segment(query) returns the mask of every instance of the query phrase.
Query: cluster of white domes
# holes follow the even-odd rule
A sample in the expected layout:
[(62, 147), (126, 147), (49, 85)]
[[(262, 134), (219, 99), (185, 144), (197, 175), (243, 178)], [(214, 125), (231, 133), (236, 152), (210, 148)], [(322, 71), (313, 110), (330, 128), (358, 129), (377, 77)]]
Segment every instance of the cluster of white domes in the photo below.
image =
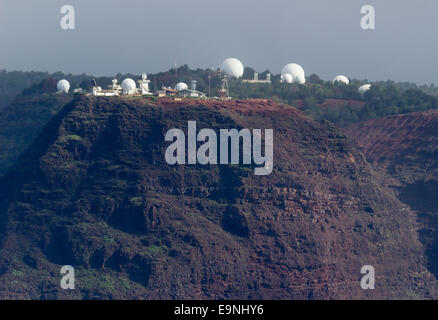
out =
[[(306, 80), (305, 79), (305, 73), (303, 68), (300, 65), (293, 63), (288, 64), (282, 69), (281, 76), (282, 81), (286, 83), (292, 83), (305, 84)], [(220, 67), (220, 70), (230, 77), (239, 78), (243, 76), (244, 71), (244, 67), (242, 63), (238, 59), (234, 58), (229, 58), (224, 60)]]
[(349, 80), (346, 76), (342, 75), (339, 75), (335, 77), (332, 82), (334, 83), (339, 82), (343, 83), (347, 85), (348, 85), (350, 81)]
[[(303, 68), (299, 65), (295, 63), (290, 63), (283, 67), (283, 68), (281, 72), (282, 81), (288, 83), (292, 83), (305, 84), (306, 80), (305, 79), (305, 73)], [(290, 76), (293, 78), (292, 82), (288, 82), (290, 81)]]
[(70, 88), (70, 84), (67, 80), (63, 79), (59, 81), (58, 80), (57, 86), (57, 90), (59, 93), (63, 93), (67, 94), (68, 93)]
[(175, 90), (179, 91), (183, 91), (188, 89), (188, 85), (187, 84), (183, 82), (179, 82), (175, 87)]
[[(281, 75), (281, 82), (289, 84), (295, 83), (300, 84), (306, 84), (305, 71), (301, 66), (295, 63), (289, 63), (282, 68)], [(224, 60), (220, 67), (220, 70), (229, 77), (240, 78), (243, 76), (244, 70), (243, 64), (236, 58), (229, 58)], [(120, 85), (124, 95), (131, 95), (137, 92), (136, 82), (130, 78), (125, 78)], [(70, 84), (67, 80), (63, 79), (57, 82), (57, 88), (58, 92), (67, 94), (70, 89)], [(332, 81), (332, 83), (342, 83), (349, 86), (350, 80), (345, 75), (337, 75)], [(371, 87), (371, 84), (364, 84), (358, 88), (359, 94), (363, 96)], [(188, 86), (185, 82), (180, 82), (175, 86), (175, 90), (180, 91), (188, 90)], [(147, 74), (143, 73), (142, 78), (143, 82), (150, 82), (147, 79)], [(94, 89), (98, 92), (102, 91), (101, 86)], [(118, 81), (113, 82), (113, 87), (115, 87)]]
[(237, 59), (233, 58), (229, 58), (225, 60), (224, 60), (219, 69), (230, 77), (232, 77), (239, 78), (243, 76), (244, 71), (244, 67), (242, 63)]
[(122, 81), (121, 86), (124, 94), (131, 95), (129, 94), (134, 94), (136, 91), (136, 84), (134, 80), (130, 78), (127, 78)]
[(358, 92), (362, 95), (364, 95), (366, 91), (367, 93), (368, 89), (369, 91), (371, 87), (371, 84), (367, 84), (360, 86), (358, 90)]
[[(281, 82), (289, 84), (293, 83), (302, 84), (306, 84), (305, 72), (303, 68), (299, 65), (295, 63), (289, 63), (282, 68), (281, 75)], [(233, 58), (229, 58), (224, 60), (220, 67), (221, 71), (231, 77), (239, 78), (243, 76), (244, 71), (244, 67), (242, 63), (237, 59)], [(342, 83), (348, 86), (350, 82), (349, 78), (343, 75), (337, 75), (332, 81), (332, 83)], [(365, 84), (358, 89), (358, 92), (362, 95), (371, 88), (371, 84)], [(181, 82), (176, 88), (178, 90), (180, 84), (182, 86), (179, 88), (185, 88)]]

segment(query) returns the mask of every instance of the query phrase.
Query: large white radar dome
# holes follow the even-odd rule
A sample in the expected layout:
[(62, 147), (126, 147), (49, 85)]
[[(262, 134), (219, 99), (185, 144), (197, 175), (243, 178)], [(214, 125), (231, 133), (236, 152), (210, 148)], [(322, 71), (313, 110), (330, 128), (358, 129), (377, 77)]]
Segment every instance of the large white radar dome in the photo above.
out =
[(293, 76), (289, 73), (285, 73), (285, 74), (280, 77), (282, 77), (282, 81), (283, 83), (287, 83), (289, 84), (293, 83)]
[(349, 84), (349, 80), (346, 76), (342, 75), (338, 75), (340, 76), (336, 76), (333, 80), (333, 83), (339, 82), (343, 83), (347, 85)]
[(229, 77), (234, 77), (239, 78), (243, 76), (244, 71), (244, 67), (242, 63), (237, 59), (233, 58), (229, 58), (225, 60), (224, 60), (220, 67), (221, 71), (226, 73)]
[(121, 86), (124, 94), (134, 94), (136, 90), (136, 84), (134, 80), (130, 78), (127, 78), (122, 81)]
[(364, 95), (366, 91), (367, 93), (368, 89), (369, 91), (371, 87), (371, 84), (364, 84), (366, 85), (361, 85), (363, 86), (359, 87), (358, 92), (362, 95)]
[(68, 93), (70, 88), (70, 84), (67, 80), (63, 79), (64, 80), (60, 80), (57, 84), (57, 88), (58, 92), (64, 93)]
[(283, 68), (281, 73), (283, 76), (288, 73), (292, 75), (293, 77), (293, 81), (300, 84), (304, 84), (305, 82), (305, 73), (303, 68), (299, 65), (294, 63), (289, 63), (291, 64), (288, 64)]
[(187, 90), (188, 89), (188, 85), (186, 83), (182, 82), (178, 83), (175, 87), (175, 88), (178, 92), (179, 91)]

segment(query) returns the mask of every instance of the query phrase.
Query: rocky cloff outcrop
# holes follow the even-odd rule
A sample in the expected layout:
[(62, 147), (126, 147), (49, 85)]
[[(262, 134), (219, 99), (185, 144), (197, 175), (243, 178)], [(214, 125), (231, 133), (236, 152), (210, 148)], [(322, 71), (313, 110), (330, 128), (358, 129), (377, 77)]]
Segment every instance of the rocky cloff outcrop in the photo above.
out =
[[(437, 298), (436, 281), (427, 269), (424, 250), (418, 238), (416, 217), (381, 183), (381, 178), (346, 140), (345, 136), (327, 122), (315, 122), (294, 108), (265, 100), (219, 101), (172, 101), (135, 98), (104, 98), (82, 97), (65, 106), (50, 122), (0, 183), (0, 226), (1, 238), (0, 261), (0, 298), (129, 299), (242, 299)], [(274, 168), (269, 176), (255, 176), (253, 165), (168, 165), (165, 160), (165, 133), (172, 128), (186, 129), (189, 120), (196, 120), (198, 128), (225, 129), (274, 129)], [(75, 266), (76, 289), (69, 291), (60, 289), (60, 268), (64, 265)], [(376, 290), (362, 290), (360, 286), (362, 265), (373, 265), (376, 271)]]
[(427, 268), (438, 278), (438, 110), (422, 112), (387, 117), (352, 125), (346, 129), (352, 141), (365, 155), (370, 163), (377, 168), (386, 176), (384, 184), (391, 188), (406, 207), (412, 210), (417, 214), (420, 225), (418, 232), (421, 241), (426, 249), (427, 257)]

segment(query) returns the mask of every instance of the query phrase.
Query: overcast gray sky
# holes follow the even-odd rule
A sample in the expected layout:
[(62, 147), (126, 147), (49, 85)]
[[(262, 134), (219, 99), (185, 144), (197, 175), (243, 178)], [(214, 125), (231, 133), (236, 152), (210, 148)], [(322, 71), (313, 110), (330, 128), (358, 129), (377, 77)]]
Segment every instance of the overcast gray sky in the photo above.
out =
[[(187, 64), (192, 68), (217, 67), (226, 57), (235, 57), (259, 71), (268, 69), (277, 74), (286, 63), (295, 62), (303, 66), (307, 74), (316, 73), (325, 79), (330, 79), (339, 74), (361, 79), (411, 81), (419, 83), (438, 83), (438, 1), (432, 0), (251, 0), (0, 0), (0, 69), (15, 70), (59, 71), (111, 76), (119, 72), (139, 74), (144, 71), (153, 73), (170, 69), (176, 61), (177, 65)], [(363, 31), (360, 27), (360, 8), (364, 5), (374, 5), (376, 12), (376, 30)], [(61, 13), (60, 8), (64, 5), (73, 5), (76, 12), (76, 29), (67, 31), (60, 28)]]

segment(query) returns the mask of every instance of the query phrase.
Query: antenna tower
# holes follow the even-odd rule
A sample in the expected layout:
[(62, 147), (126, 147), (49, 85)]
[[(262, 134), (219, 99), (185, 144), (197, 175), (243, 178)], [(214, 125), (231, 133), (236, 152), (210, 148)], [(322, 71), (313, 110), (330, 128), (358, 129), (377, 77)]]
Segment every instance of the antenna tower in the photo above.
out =
[(219, 90), (218, 94), (221, 99), (229, 99), (229, 95), (228, 78), (227, 76), (228, 75), (219, 73), (219, 75), (221, 79), (221, 87)]

